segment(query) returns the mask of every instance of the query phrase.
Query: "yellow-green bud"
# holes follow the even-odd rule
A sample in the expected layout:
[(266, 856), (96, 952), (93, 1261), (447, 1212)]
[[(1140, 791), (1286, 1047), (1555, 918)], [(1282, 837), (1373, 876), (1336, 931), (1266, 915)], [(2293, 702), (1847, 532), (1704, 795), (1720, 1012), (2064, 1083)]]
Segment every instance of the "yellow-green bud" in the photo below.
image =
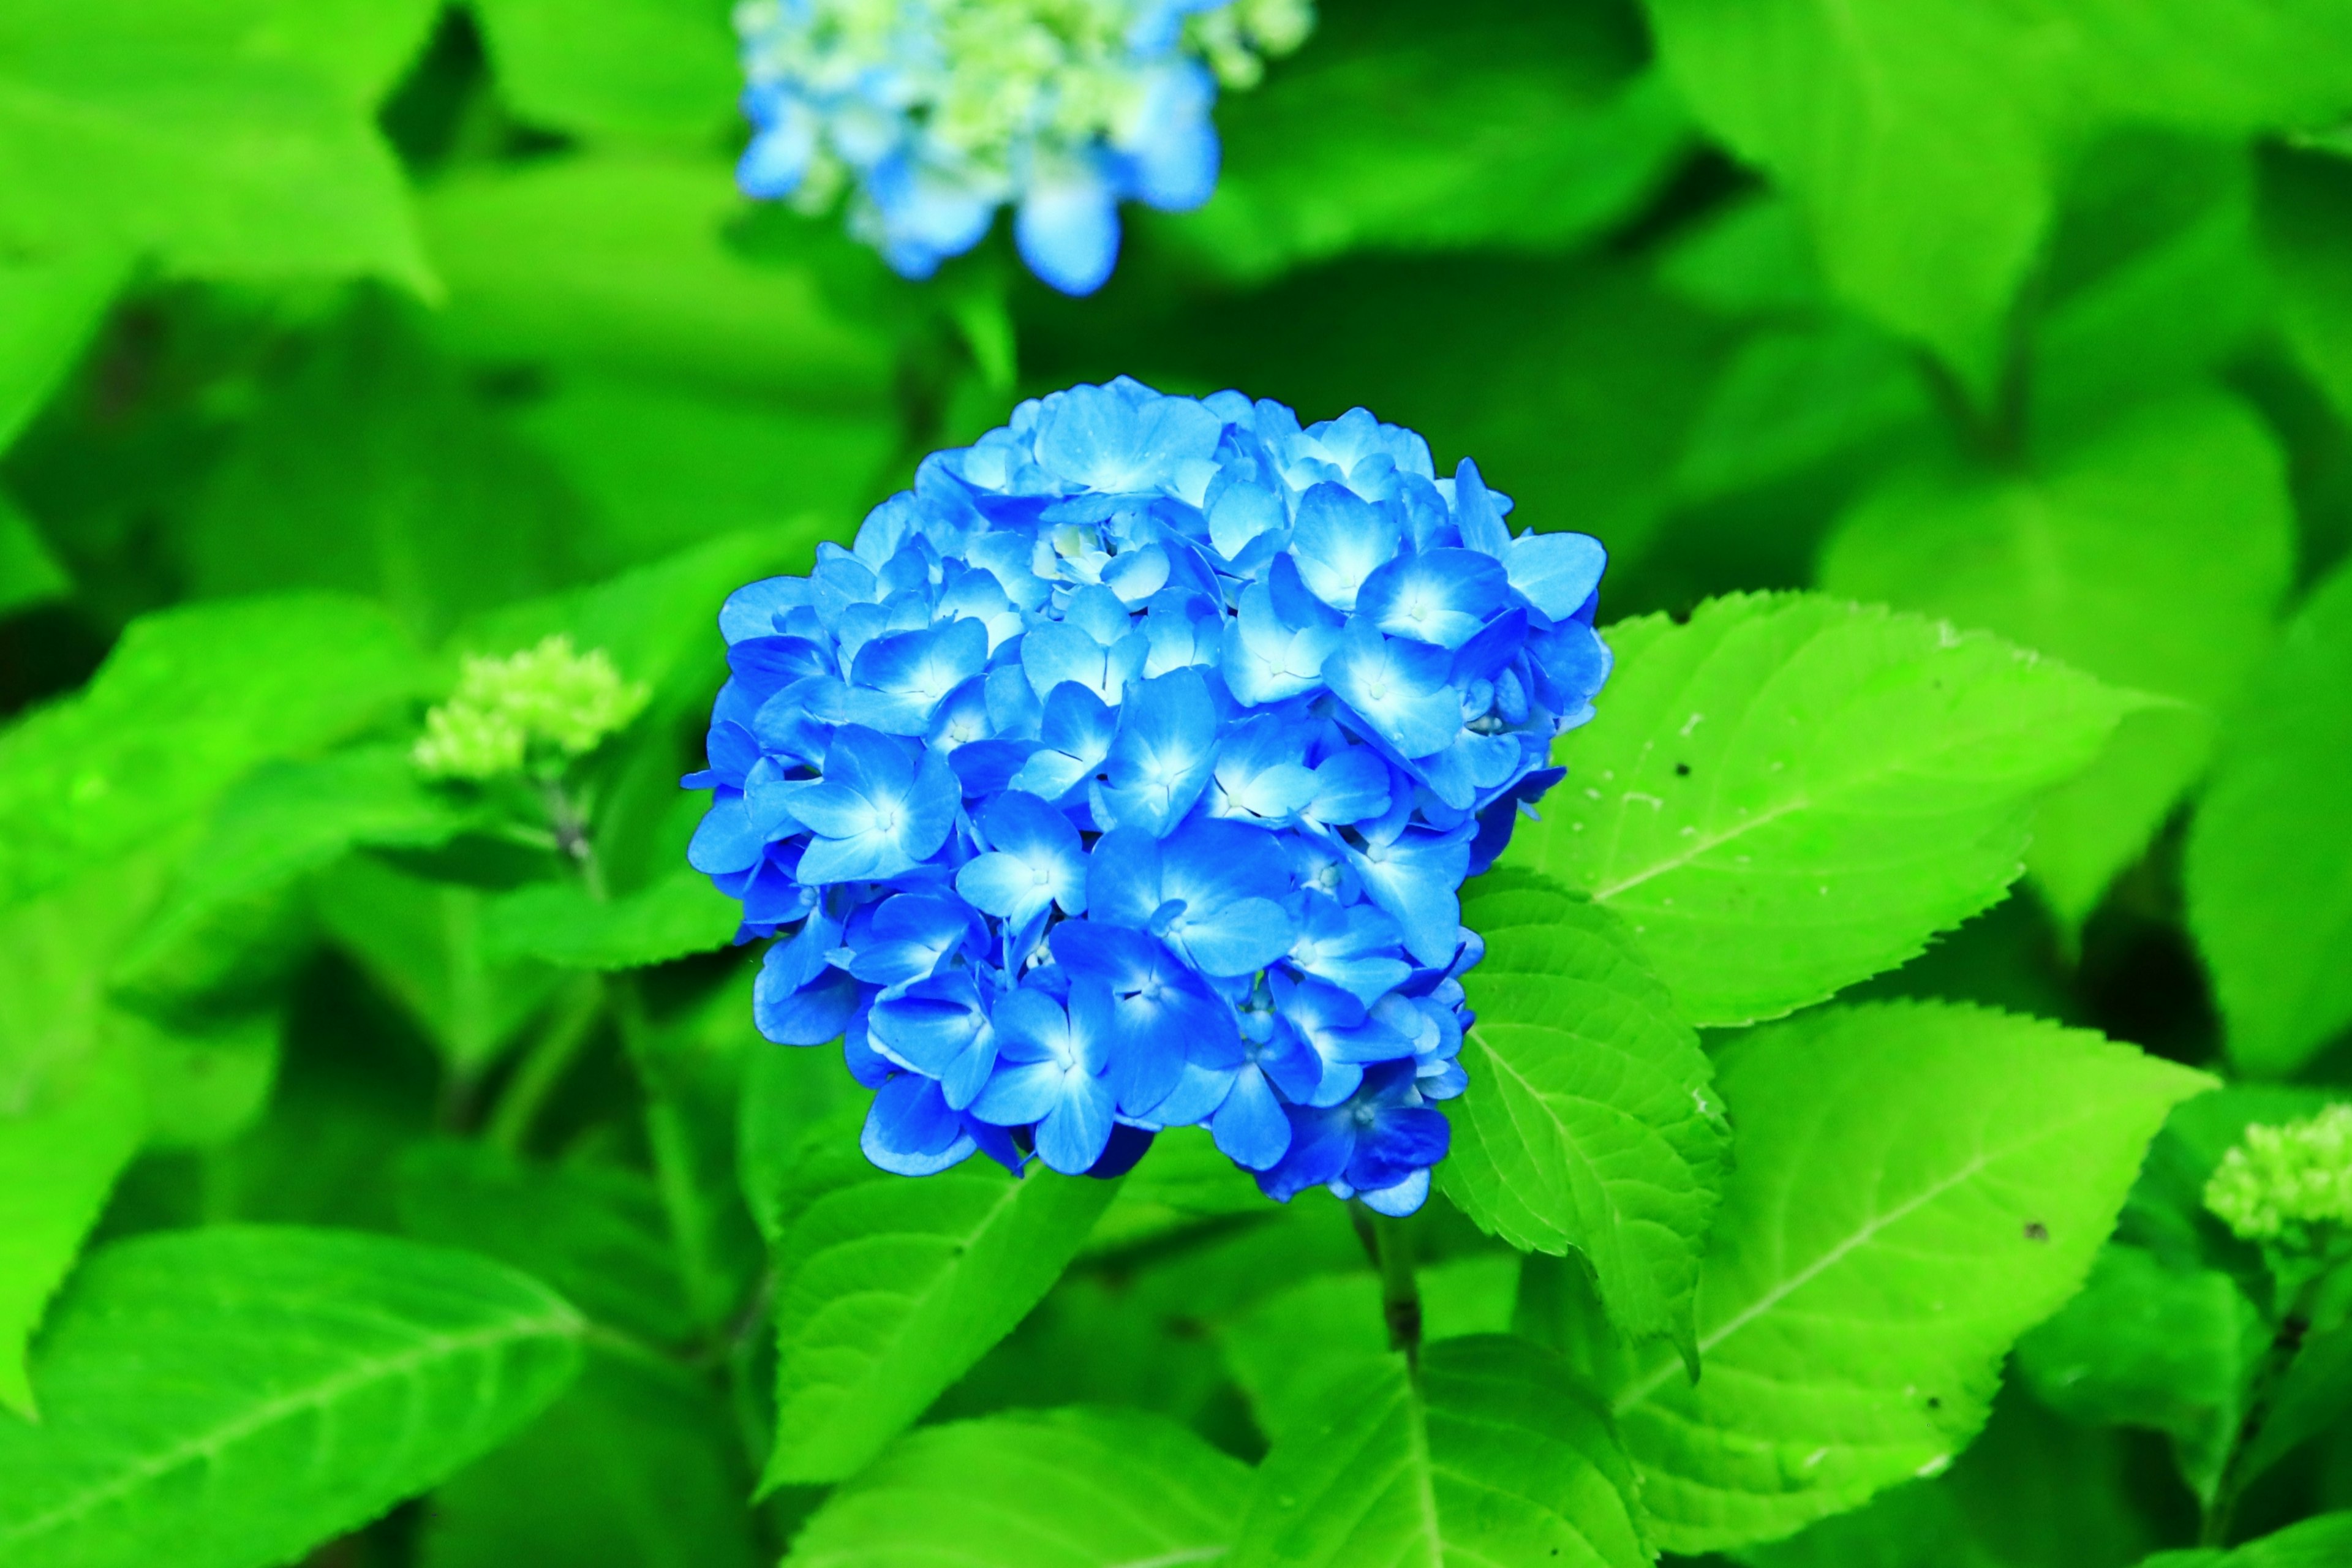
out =
[(603, 649), (578, 654), (567, 636), (557, 634), (527, 649), (501, 658), (467, 656), (457, 688), (447, 700), (427, 712), (424, 732), (411, 753), (418, 769), (434, 777), (482, 780), (519, 772), (535, 758), (570, 759), (590, 751), (640, 713), (650, 695), (644, 683), (625, 682)]
[(2322, 1227), (2352, 1226), (2352, 1104), (2336, 1104), (2310, 1118), (2280, 1125), (2249, 1125), (2242, 1142), (2227, 1152), (2209, 1182), (2204, 1195), (2206, 1205), (2242, 1238), (2302, 1251), (2316, 1248), (2325, 1238), (2314, 1234)]

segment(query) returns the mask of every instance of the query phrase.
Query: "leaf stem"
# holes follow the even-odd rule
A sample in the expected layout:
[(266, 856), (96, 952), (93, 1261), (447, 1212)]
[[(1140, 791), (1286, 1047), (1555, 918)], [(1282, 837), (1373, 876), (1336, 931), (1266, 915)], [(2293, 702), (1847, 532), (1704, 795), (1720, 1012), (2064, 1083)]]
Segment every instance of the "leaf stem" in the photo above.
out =
[(2238, 1506), (2252, 1478), (2245, 1468), (2271, 1415), (2278, 1393), (2301, 1350), (2310, 1327), (2303, 1291), (2284, 1315), (2251, 1386), (2245, 1413), (2216, 1486), (2212, 1502), (2203, 1510), (2199, 1544), (2208, 1547), (2224, 1546)]
[(520, 1152), (541, 1110), (592, 1037), (604, 1010), (604, 989), (594, 975), (588, 975), (571, 985), (496, 1100), (483, 1134), (488, 1142), (510, 1152)]
[(1416, 1376), (1423, 1330), (1423, 1313), (1415, 1273), (1411, 1234), (1404, 1220), (1375, 1213), (1359, 1200), (1350, 1200), (1349, 1212), (1357, 1235), (1381, 1278), (1382, 1310), (1392, 1350), (1402, 1352)]

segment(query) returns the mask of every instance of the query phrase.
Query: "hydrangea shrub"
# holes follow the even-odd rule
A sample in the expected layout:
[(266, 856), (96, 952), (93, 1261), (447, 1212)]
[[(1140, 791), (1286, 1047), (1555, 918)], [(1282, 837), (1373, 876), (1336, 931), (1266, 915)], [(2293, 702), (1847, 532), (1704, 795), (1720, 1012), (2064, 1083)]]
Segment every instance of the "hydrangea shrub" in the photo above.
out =
[(1017, 1169), (1029, 1156), (1065, 1173), (1123, 1171), (1161, 1126), (1200, 1124), (1276, 1198), (1320, 1184), (1393, 1214), (1419, 1206), (1449, 1129), (1429, 1104), (1463, 1093), (1464, 974), (1483, 949), (1459, 921), (1458, 888), (1501, 852), (1517, 815), (1559, 778), (1550, 742), (1591, 716), (1611, 658), (1592, 627), (1604, 552), (1586, 535), (1509, 531), (1509, 505), (1467, 460), (1441, 479), (1424, 440), (1360, 410), (1304, 428), (1288, 407), (1233, 394), (1176, 398), (1126, 379), (1024, 402), (1006, 426), (923, 462), (914, 486), (873, 510), (850, 549), (824, 545), (813, 574), (749, 584), (722, 611), (732, 673), (713, 707), (708, 768), (685, 783), (716, 792), (690, 858), (743, 906), (743, 937), (772, 937), (757, 991), (758, 1025), (772, 1040), (809, 1046), (845, 1036), (850, 1070), (877, 1091), (863, 1142), (877, 1164), (917, 1175), (982, 1151)]

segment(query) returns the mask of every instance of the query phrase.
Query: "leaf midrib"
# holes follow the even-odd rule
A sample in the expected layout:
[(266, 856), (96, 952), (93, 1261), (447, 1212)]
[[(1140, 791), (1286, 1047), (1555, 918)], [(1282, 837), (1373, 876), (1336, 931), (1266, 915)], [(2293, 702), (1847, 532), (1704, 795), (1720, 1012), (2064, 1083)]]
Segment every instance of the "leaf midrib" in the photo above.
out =
[(189, 1462), (216, 1455), (268, 1427), (308, 1409), (321, 1409), (369, 1384), (411, 1376), (426, 1363), (537, 1338), (565, 1339), (580, 1331), (580, 1321), (568, 1310), (452, 1337), (436, 1338), (391, 1357), (353, 1367), (298, 1392), (268, 1400), (242, 1415), (170, 1447), (54, 1508), (0, 1532), (0, 1543), (21, 1542), (71, 1521)]

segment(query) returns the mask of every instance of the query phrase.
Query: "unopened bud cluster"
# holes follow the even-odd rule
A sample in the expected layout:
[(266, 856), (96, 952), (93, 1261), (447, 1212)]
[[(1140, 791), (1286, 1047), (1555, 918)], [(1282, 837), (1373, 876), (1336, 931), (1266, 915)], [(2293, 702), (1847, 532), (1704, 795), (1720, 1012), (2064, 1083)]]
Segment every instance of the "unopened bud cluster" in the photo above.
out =
[(412, 756), (418, 769), (431, 777), (480, 781), (520, 773), (535, 763), (567, 760), (584, 754), (637, 717), (650, 696), (644, 684), (625, 681), (604, 650), (576, 653), (569, 637), (560, 634), (504, 658), (470, 656), (464, 660), (457, 688), (445, 702), (430, 710)]

